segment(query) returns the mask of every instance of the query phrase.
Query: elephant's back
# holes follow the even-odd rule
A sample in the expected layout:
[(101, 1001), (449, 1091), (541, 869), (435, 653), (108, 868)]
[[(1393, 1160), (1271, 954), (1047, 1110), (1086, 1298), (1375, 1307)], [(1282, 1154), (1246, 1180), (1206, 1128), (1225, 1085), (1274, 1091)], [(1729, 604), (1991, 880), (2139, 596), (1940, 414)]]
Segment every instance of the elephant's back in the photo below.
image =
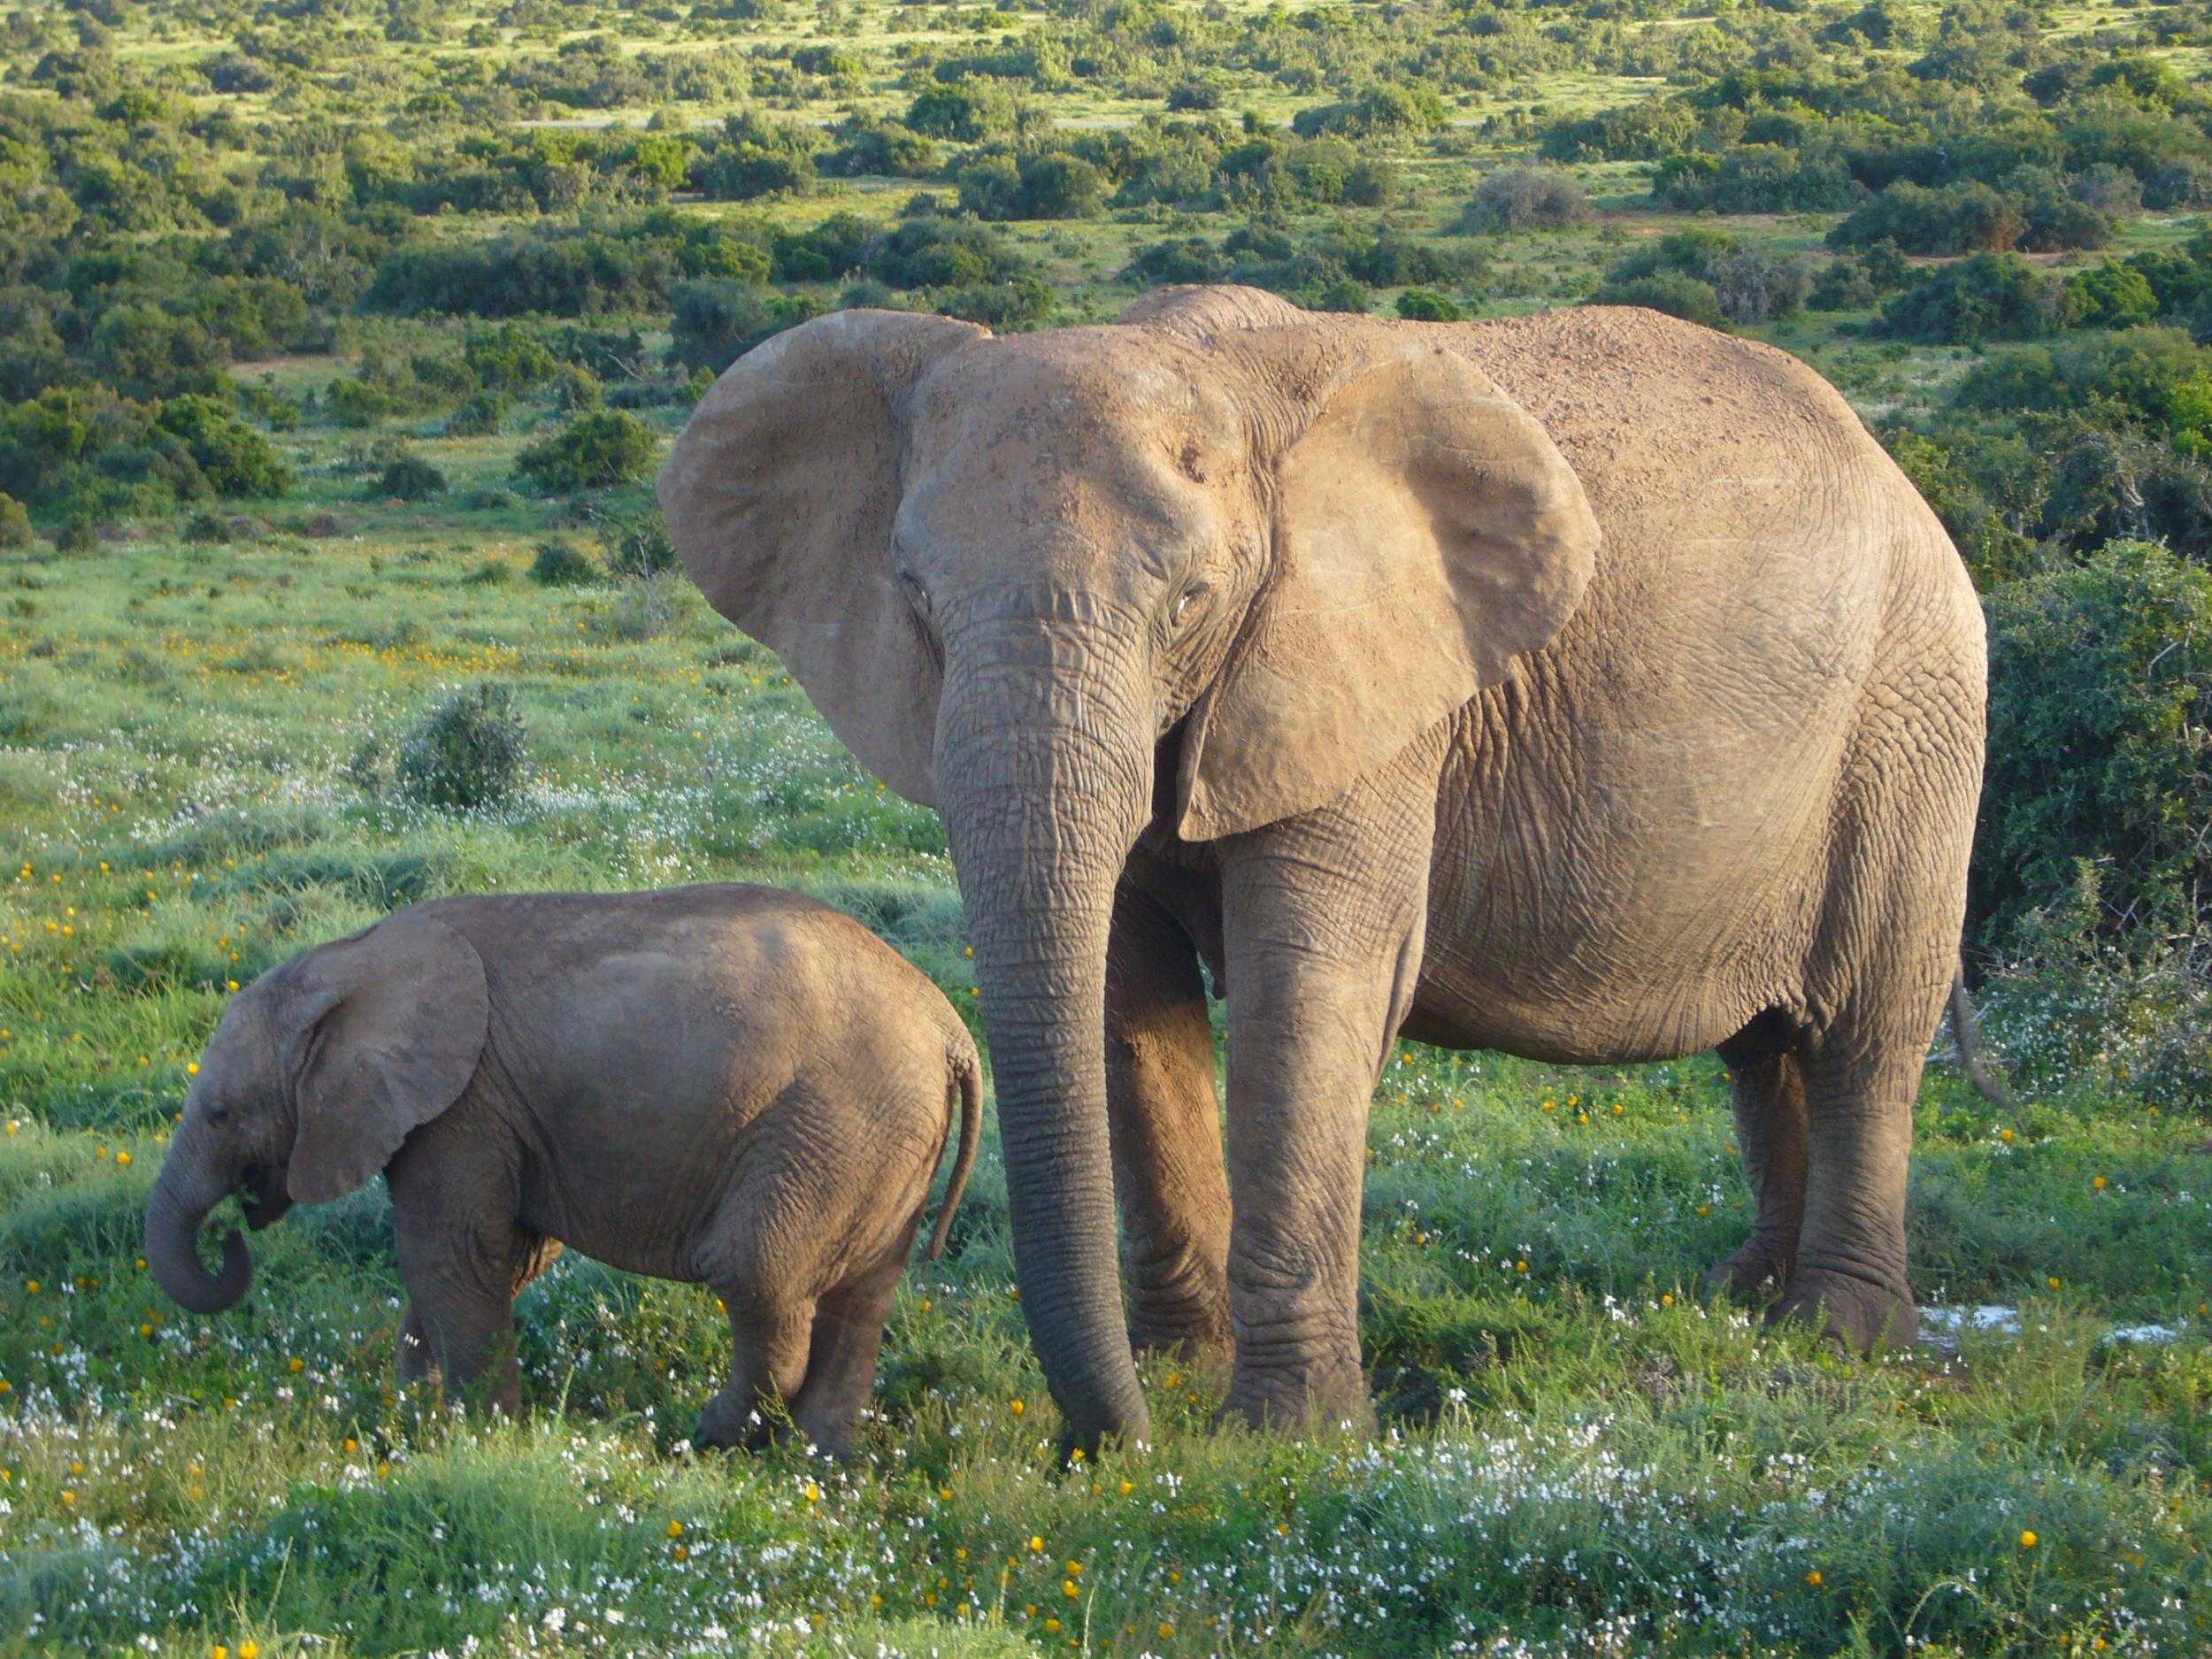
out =
[(1540, 420), (1571, 460), (1580, 457), (1614, 492), (1687, 465), (1715, 471), (1752, 468), (1778, 455), (1806, 458), (1860, 440), (1879, 452), (1847, 403), (1818, 374), (1784, 351), (1638, 307), (1598, 306), (1562, 309), (1451, 326), (1454, 345)]
[(1541, 423), (1581, 480), (1603, 533), (1595, 574), (1580, 608), (1555, 639), (1469, 708), (1448, 782), (1442, 868), (1431, 927), (1432, 966), (1463, 1033), (1525, 1052), (1683, 1053), (1710, 1045), (1788, 991), (1806, 956), (1871, 710), (1888, 709), (1923, 729), (1978, 733), (1980, 636), (1971, 589), (1939, 524), (1834, 389), (1786, 354), (1638, 309), (1584, 308), (1450, 328), (1453, 343)]
[(850, 916), (795, 892), (750, 884), (707, 884), (624, 894), (534, 894), (445, 900), (440, 907), (478, 943), (494, 993), (495, 1018), (530, 1023), (514, 1045), (579, 1078), (626, 1079), (641, 1066), (680, 1084), (673, 1092), (760, 1104), (805, 1074), (942, 1066), (945, 1029), (959, 1023), (935, 985), (890, 946)]

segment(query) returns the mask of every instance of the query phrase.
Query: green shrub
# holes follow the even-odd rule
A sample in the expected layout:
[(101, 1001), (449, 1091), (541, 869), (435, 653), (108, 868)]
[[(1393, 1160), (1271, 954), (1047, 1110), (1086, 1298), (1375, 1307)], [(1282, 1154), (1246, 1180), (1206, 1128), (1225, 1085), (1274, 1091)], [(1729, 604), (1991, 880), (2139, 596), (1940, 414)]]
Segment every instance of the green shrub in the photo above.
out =
[(56, 549), (64, 554), (83, 554), (96, 550), (100, 542), (97, 523), (88, 517), (78, 516), (68, 519), (55, 537)]
[(554, 379), (551, 389), (551, 402), (555, 409), (565, 413), (576, 413), (597, 405), (602, 400), (604, 389), (602, 381), (589, 369), (580, 364), (564, 365)]
[(566, 537), (556, 537), (538, 544), (529, 572), (532, 580), (544, 587), (565, 587), (587, 585), (601, 580), (602, 571), (574, 540)]
[(1397, 298), (1395, 309), (1400, 318), (1410, 320), (1434, 322), (1456, 322), (1463, 319), (1463, 313), (1459, 307), (1446, 296), (1425, 288), (1408, 288)]
[(153, 423), (157, 433), (179, 440), (214, 494), (226, 497), (264, 497), (282, 495), (290, 486), (289, 473), (265, 437), (240, 420), (227, 403), (210, 396), (185, 396), (166, 401)]
[(1891, 242), (1908, 254), (1947, 256), (2013, 249), (2028, 227), (2029, 220), (2017, 204), (1979, 180), (1968, 180), (1934, 190), (1901, 180), (1853, 212), (1827, 235), (1831, 247), (1863, 247), (1880, 241)]
[[(1807, 261), (1709, 227), (1698, 227), (1672, 234), (1621, 260), (1607, 272), (1605, 283), (1591, 301), (1599, 303), (1641, 303), (1711, 326), (1722, 319), (1738, 323), (1758, 322), (1793, 313), (1803, 306), (1811, 285)], [(1639, 287), (1660, 277), (1678, 279), (1655, 287)], [(1624, 297), (1634, 293), (1655, 297)]]
[(388, 465), (370, 494), (374, 496), (409, 502), (422, 502), (445, 493), (449, 485), (444, 473), (434, 465), (418, 457), (403, 457)]
[(1618, 282), (1609, 281), (1591, 296), (1588, 303), (1642, 306), (1710, 327), (1720, 327), (1724, 320), (1717, 295), (1711, 284), (1677, 270), (1667, 269)]
[(12, 495), (0, 492), (0, 550), (17, 550), (31, 546), (35, 537), (35, 532), (27, 511), (23, 503)]
[(472, 393), (456, 407), (446, 421), (446, 432), (452, 436), (492, 436), (500, 430), (507, 413), (508, 399), (505, 394), (489, 388)]
[(636, 480), (646, 473), (658, 451), (658, 442), (651, 430), (628, 411), (602, 408), (584, 412), (554, 435), (525, 448), (516, 457), (516, 472), (542, 494), (552, 495), (614, 487)]
[(400, 742), (395, 768), (399, 787), (406, 797), (428, 806), (468, 809), (489, 806), (511, 796), (519, 783), (526, 760), (526, 733), (509, 688), (487, 680), (455, 691), (433, 706)]
[(1482, 178), (1465, 210), (1464, 219), (1470, 228), (1479, 230), (1561, 229), (1589, 223), (1595, 216), (1582, 186), (1572, 175), (1553, 166), (1517, 166), (1497, 170)]
[(657, 507), (636, 517), (613, 519), (603, 526), (600, 532), (607, 568), (618, 577), (648, 579), (674, 571), (679, 561), (662, 512)]
[(204, 511), (194, 514), (184, 531), (185, 540), (191, 543), (204, 545), (220, 545), (228, 543), (234, 539), (231, 524), (219, 514)]
[(974, 143), (1011, 129), (1016, 117), (1010, 96), (983, 81), (971, 79), (950, 83), (939, 83), (925, 88), (910, 104), (903, 124), (916, 134), (966, 143)]
[(2140, 270), (2107, 259), (2101, 265), (2076, 273), (2064, 279), (2072, 313), (2081, 326), (2125, 327), (2147, 323), (2158, 314), (2157, 301), (2150, 283)]
[(1972, 908), (1984, 938), (2001, 951), (2019, 949), (2024, 918), (2074, 890), (2081, 860), (2098, 864), (2101, 894), (2095, 933), (2114, 942), (2201, 936), (2212, 915), (2212, 849), (2203, 833), (2212, 819), (2212, 573), (2154, 544), (2116, 541), (2075, 565), (2006, 584), (1989, 594), (1989, 740), (1979, 836), (1972, 878)]
[(2071, 319), (2071, 299), (2062, 281), (2038, 270), (2016, 254), (1985, 252), (1932, 271), (1884, 307), (1875, 331), (1900, 339), (1932, 343), (1971, 345), (1993, 341), (2037, 339), (2061, 331)]
[(2112, 868), (2107, 861), (2085, 858), (2076, 864), (2073, 885), (2047, 903), (2020, 917), (1980, 994), (1985, 1033), (2016, 1080), (2046, 1090), (2079, 1083), (2141, 1091), (2147, 1097), (2203, 1108), (2212, 1078), (2212, 988), (2192, 962), (2191, 941), (2139, 936), (2129, 949), (2112, 942), (2105, 885)]

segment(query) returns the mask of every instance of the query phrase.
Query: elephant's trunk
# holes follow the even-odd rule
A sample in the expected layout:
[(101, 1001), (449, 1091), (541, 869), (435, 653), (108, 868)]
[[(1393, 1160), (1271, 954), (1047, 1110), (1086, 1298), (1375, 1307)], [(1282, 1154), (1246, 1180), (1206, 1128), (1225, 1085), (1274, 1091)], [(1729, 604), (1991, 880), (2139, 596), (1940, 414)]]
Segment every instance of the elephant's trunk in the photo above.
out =
[(1071, 637), (1083, 630), (1061, 622), (994, 630), (989, 644), (952, 655), (941, 709), (936, 753), (937, 793), (970, 921), (995, 1075), (1019, 1290), (1033, 1342), (1074, 1446), (1094, 1448), (1103, 1436), (1145, 1439), (1150, 1423), (1128, 1342), (1122, 1302), (1105, 1091), (1104, 1003), (1108, 935), (1116, 882), (1148, 809), (1152, 735), (1148, 680), (1114, 667), (1113, 653)]
[(251, 1255), (242, 1237), (234, 1230), (225, 1240), (221, 1271), (211, 1274), (197, 1253), (197, 1235), (208, 1214), (232, 1188), (229, 1171), (213, 1165), (202, 1149), (201, 1140), (188, 1127), (174, 1141), (149, 1199), (145, 1221), (145, 1248), (149, 1267), (166, 1294), (181, 1306), (195, 1313), (211, 1314), (225, 1310), (242, 1299), (252, 1278)]

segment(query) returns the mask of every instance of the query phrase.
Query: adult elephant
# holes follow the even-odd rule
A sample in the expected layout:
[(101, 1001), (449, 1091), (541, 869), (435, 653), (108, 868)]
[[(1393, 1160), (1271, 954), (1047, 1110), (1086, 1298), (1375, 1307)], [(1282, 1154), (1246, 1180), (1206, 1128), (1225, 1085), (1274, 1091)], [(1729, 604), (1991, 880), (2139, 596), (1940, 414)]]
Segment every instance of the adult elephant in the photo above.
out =
[[(1983, 744), (1985, 649), (1977, 599), (1939, 524), (1831, 387), (1784, 353), (1637, 310), (1590, 309), (1448, 327), (1309, 315), (1253, 290), (1198, 288), (1153, 295), (1114, 323), (1008, 339), (937, 317), (851, 311), (794, 328), (741, 358), (697, 410), (661, 477), (661, 500), (684, 564), (718, 610), (775, 648), (864, 766), (943, 818), (972, 926), (1003, 1134), (1020, 1293), (1044, 1371), (1078, 1442), (1148, 1427), (1130, 1343), (1235, 1343), (1228, 1411), (1287, 1426), (1364, 1412), (1355, 1297), (1366, 1113), (1393, 1037), (1573, 1063), (1643, 1062), (1717, 1047), (1728, 1063), (1757, 1221), (1720, 1276), (1866, 1348), (1915, 1329), (1902, 1231), (1911, 1106), (1955, 962)], [(1201, 959), (1228, 1007), (1225, 1171)], [(1125, 1328), (1115, 1244), (1118, 1191), (1132, 1301)]]

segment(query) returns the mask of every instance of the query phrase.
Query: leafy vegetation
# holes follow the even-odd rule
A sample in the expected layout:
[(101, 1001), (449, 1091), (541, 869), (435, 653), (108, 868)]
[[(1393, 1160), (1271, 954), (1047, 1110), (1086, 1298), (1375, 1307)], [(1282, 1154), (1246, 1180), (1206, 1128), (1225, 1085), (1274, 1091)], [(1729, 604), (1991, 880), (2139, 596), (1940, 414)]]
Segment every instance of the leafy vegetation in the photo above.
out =
[[(0, 796), (12, 844), (0, 912), (0, 1652), (318, 1653), (1210, 1654), (2193, 1654), (2207, 1649), (2212, 1044), (2203, 695), (2212, 528), (2212, 13), (2204, 5), (1921, 0), (1263, 5), (1121, 0), (60, 0), (0, 15)], [(860, 1460), (690, 1457), (680, 1444), (727, 1343), (710, 1295), (563, 1262), (520, 1304), (529, 1422), (502, 1427), (389, 1386), (396, 1284), (380, 1193), (297, 1212), (267, 1234), (250, 1299), (220, 1320), (179, 1316), (137, 1267), (137, 1212), (190, 1065), (234, 982), (398, 905), (446, 892), (754, 879), (796, 883), (863, 918), (974, 1011), (974, 982), (939, 826), (857, 772), (768, 653), (713, 620), (681, 579), (642, 481), (709, 377), (777, 330), (845, 305), (926, 309), (1010, 330), (1110, 318), (1150, 283), (1256, 283), (1309, 306), (1443, 322), (1590, 301), (1650, 304), (1797, 351), (1841, 387), (1945, 520), (1987, 602), (1993, 664), (1989, 784), (1969, 918), (1970, 960), (2021, 1104), (2001, 1113), (1935, 1067), (1920, 1099), (1911, 1240), (1928, 1301), (2017, 1308), (2020, 1325), (1861, 1366), (1701, 1297), (1700, 1274), (1739, 1240), (1748, 1212), (1717, 1062), (1578, 1072), (1402, 1046), (1371, 1120), (1363, 1314), (1384, 1438), (1296, 1447), (1207, 1430), (1219, 1379), (1148, 1360), (1160, 1440), (1066, 1472), (1012, 1296), (1002, 1177), (987, 1150), (947, 1260), (903, 1286)]]

